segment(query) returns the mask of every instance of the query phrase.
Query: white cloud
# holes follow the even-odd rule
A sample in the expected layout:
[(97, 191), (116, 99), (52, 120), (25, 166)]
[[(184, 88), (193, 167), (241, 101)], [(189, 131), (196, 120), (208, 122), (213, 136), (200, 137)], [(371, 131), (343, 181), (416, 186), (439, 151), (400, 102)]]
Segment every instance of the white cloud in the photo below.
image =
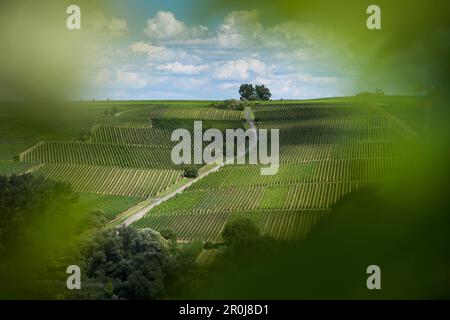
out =
[(338, 80), (336, 77), (332, 77), (314, 76), (310, 74), (297, 74), (294, 76), (294, 80), (304, 83), (313, 84), (324, 84), (322, 85), (329, 84), (334, 84)]
[(224, 23), (219, 26), (217, 33), (217, 41), (220, 47), (236, 47), (245, 44), (252, 40), (257, 38), (262, 31), (263, 27), (259, 20), (260, 12), (256, 10), (252, 10), (248, 11), (234, 11), (227, 15), (224, 20)]
[(189, 27), (182, 21), (177, 20), (173, 13), (161, 11), (147, 21), (146, 34), (150, 39), (134, 42), (126, 48), (119, 50), (112, 43), (110, 50), (102, 46), (103, 54), (96, 55), (96, 67), (102, 69), (93, 77), (95, 86), (106, 88), (112, 92), (121, 91), (128, 92), (128, 96), (134, 98), (140, 94), (157, 95), (173, 93), (173, 98), (179, 94), (202, 98), (219, 98), (236, 97), (239, 86), (243, 82), (264, 84), (270, 88), (274, 98), (303, 98), (320, 95), (337, 94), (344, 83), (349, 83), (349, 79), (342, 75), (341, 50), (335, 50), (342, 47), (330, 45), (328, 33), (313, 25), (289, 21), (268, 27), (263, 25), (260, 20), (260, 13), (254, 9), (250, 11), (234, 11), (227, 15), (217, 29), (212, 31), (200, 26)]
[(209, 79), (203, 78), (176, 78), (170, 80), (171, 86), (184, 90), (191, 91), (190, 94), (192, 94), (192, 90), (198, 90), (199, 88), (203, 88), (210, 83)]
[(94, 77), (93, 85), (97, 87), (104, 87), (124, 89), (138, 89), (143, 88), (147, 86), (147, 82), (139, 73), (121, 70), (112, 71), (107, 69), (102, 69), (98, 71), (98, 72), (95, 78)]
[(218, 86), (222, 89), (228, 90), (231, 89), (236, 89), (236, 91), (237, 91), (241, 83), (235, 82), (225, 82), (227, 83), (223, 83)]
[(142, 88), (146, 86), (147, 84), (146, 80), (141, 77), (138, 73), (119, 70), (116, 73), (116, 81), (119, 86), (137, 89), (138, 88)]
[(162, 46), (157, 46), (141, 41), (139, 42), (133, 43), (130, 47), (131, 50), (136, 53), (142, 53), (146, 54), (150, 56), (157, 55), (163, 55), (167, 54), (168, 50), (166, 47)]
[(177, 61), (177, 62), (163, 64), (163, 65), (156, 66), (157, 69), (162, 71), (166, 71), (177, 74), (183, 74), (194, 75), (199, 74), (205, 71), (209, 68), (208, 65), (193, 65), (183, 64)]
[(178, 49), (171, 49), (164, 46), (153, 45), (153, 44), (141, 41), (132, 44), (129, 48), (135, 53), (141, 54), (145, 54), (148, 61), (153, 62), (171, 62), (175, 60), (180, 60), (191, 63), (198, 63), (202, 60), (200, 57), (188, 53), (184, 50)]
[(187, 27), (182, 21), (177, 20), (175, 16), (172, 12), (166, 11), (158, 11), (156, 15), (152, 18), (148, 20), (144, 31), (149, 38), (161, 40), (181, 39), (196, 38), (201, 37), (206, 35), (208, 30), (205, 26), (199, 25), (191, 27)]
[[(320, 97), (320, 92), (323, 92), (323, 88), (336, 88), (344, 80), (336, 77), (329, 77), (315, 76), (308, 73), (292, 73), (288, 74), (268, 74), (267, 76), (255, 77), (255, 83), (262, 83), (269, 87), (274, 97), (290, 97), (305, 98)], [(329, 96), (331, 94), (325, 94)]]
[(253, 58), (249, 58), (247, 59), (243, 59), (221, 62), (216, 68), (214, 75), (216, 79), (227, 80), (247, 80), (250, 76), (250, 72), (257, 74), (262, 74), (267, 73), (268, 69), (265, 63), (257, 59)]
[(310, 48), (314, 46), (321, 37), (323, 37), (323, 31), (315, 25), (310, 23), (301, 23), (293, 21), (287, 21), (269, 28), (265, 30), (264, 37), (261, 39), (263, 44), (268, 47), (278, 48), (295, 47), (306, 47)]

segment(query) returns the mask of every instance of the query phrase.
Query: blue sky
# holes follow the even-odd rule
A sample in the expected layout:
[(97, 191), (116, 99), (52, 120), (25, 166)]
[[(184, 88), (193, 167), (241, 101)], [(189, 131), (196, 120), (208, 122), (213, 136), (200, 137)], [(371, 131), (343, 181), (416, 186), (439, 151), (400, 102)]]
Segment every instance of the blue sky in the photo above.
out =
[(134, 1), (108, 1), (107, 11), (91, 13), (90, 28), (99, 32), (97, 43), (92, 43), (91, 53), (85, 72), (87, 89), (84, 94), (85, 99), (215, 99), (238, 98), (238, 88), (241, 83), (265, 84), (272, 90), (272, 99), (312, 98), (356, 94), (353, 82), (356, 71), (350, 67), (351, 54), (344, 44), (338, 42), (332, 30), (325, 29), (319, 25), (297, 21), (287, 20), (269, 24), (264, 22), (266, 13), (251, 9), (222, 12), (201, 22), (194, 21), (193, 9), (199, 1)]

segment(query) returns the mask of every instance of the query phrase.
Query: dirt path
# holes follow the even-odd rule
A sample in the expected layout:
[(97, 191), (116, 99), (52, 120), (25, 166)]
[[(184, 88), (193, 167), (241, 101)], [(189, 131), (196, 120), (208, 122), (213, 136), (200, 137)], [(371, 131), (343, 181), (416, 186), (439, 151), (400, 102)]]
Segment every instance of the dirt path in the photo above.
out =
[(224, 164), (218, 164), (205, 172), (201, 174), (196, 178), (190, 181), (171, 192), (167, 194), (162, 197), (155, 199), (156, 201), (141, 209), (129, 217), (121, 223), (121, 225), (128, 226), (138, 220), (144, 217), (146, 213), (155, 207), (168, 200), (178, 194), (182, 192), (193, 184), (209, 174), (216, 171), (220, 169)]

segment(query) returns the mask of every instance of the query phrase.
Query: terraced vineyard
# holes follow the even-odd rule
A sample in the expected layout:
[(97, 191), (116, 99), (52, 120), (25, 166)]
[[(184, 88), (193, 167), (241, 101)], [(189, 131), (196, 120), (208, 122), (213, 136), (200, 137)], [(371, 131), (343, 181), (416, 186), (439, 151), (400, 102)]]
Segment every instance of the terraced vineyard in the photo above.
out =
[(305, 237), (311, 229), (328, 210), (314, 210), (278, 211), (274, 210), (260, 211), (256, 214), (250, 212), (238, 213), (234, 216), (244, 216), (249, 217), (259, 226), (261, 233), (269, 235), (279, 240), (284, 240), (301, 239)]
[(141, 105), (133, 107), (127, 107), (106, 121), (93, 126), (87, 140), (83, 142), (71, 140), (53, 141), (42, 141), (20, 154), (20, 160), (25, 165), (32, 166), (30, 172), (54, 180), (61, 181), (71, 184), (76, 191), (100, 194), (131, 196), (141, 198), (147, 198), (167, 189), (181, 178), (183, 173), (181, 166), (174, 165), (171, 159), (171, 151), (174, 144), (170, 139), (172, 130), (182, 128), (193, 130), (194, 126), (194, 120), (204, 120), (204, 130), (210, 127), (229, 128), (237, 128), (242, 127), (242, 112), (191, 106), (184, 107), (176, 106)]
[(197, 108), (193, 109), (194, 108), (167, 108), (161, 116), (169, 118), (185, 119), (210, 120), (233, 120), (238, 121), (243, 119), (243, 111), (225, 110), (211, 108), (205, 108), (201, 109)]
[[(299, 103), (272, 103), (256, 105), (253, 110), (258, 128), (280, 130), (280, 165), (278, 173), (272, 176), (261, 176), (259, 165), (228, 165), (208, 175), (181, 193), (155, 207), (143, 218), (134, 223), (135, 227), (149, 227), (156, 230), (171, 229), (177, 233), (179, 239), (186, 241), (196, 238), (221, 242), (220, 234), (226, 222), (239, 216), (249, 217), (257, 224), (262, 232), (281, 240), (302, 239), (317, 221), (343, 196), (354, 190), (375, 184), (397, 170), (399, 161), (404, 157), (403, 147), (415, 139), (424, 129), (424, 107), (419, 104), (412, 105), (401, 99), (386, 99), (380, 102), (359, 102), (355, 101)], [(178, 103), (162, 106), (155, 103), (141, 104), (124, 106), (115, 115), (93, 125), (85, 141), (67, 140), (42, 141), (20, 155), (21, 164), (35, 174), (69, 183), (79, 192), (136, 197), (140, 198), (155, 197), (175, 184), (182, 176), (182, 167), (174, 165), (169, 157), (174, 143), (169, 140), (173, 130), (183, 128), (192, 132), (195, 120), (202, 120), (203, 129), (216, 128), (222, 131), (229, 128), (243, 128), (244, 112), (191, 105), (183, 107)]]
[(173, 230), (177, 235), (179, 241), (188, 241), (195, 238), (204, 239), (208, 239), (214, 241), (220, 241), (220, 233), (229, 217), (229, 213), (225, 212), (204, 212), (202, 213), (191, 213), (187, 214), (179, 213), (163, 215), (154, 215), (151, 220), (146, 220), (142, 222), (139, 221), (136, 226), (141, 227), (148, 227), (157, 230), (161, 230), (168, 229)]
[[(129, 126), (148, 127), (156, 126), (161, 122), (165, 124), (161, 127), (164, 129), (172, 130), (176, 128), (180, 128), (180, 122), (187, 123), (192, 123), (193, 120), (218, 121), (229, 121), (240, 122), (244, 117), (242, 111), (226, 110), (204, 107), (197, 108), (187, 107), (152, 107), (148, 108), (141, 108), (137, 110), (130, 110), (123, 114), (118, 122), (123, 125)], [(174, 122), (176, 126), (172, 126)]]
[[(373, 103), (315, 103), (311, 104), (265, 105), (254, 107), (254, 113), (260, 128), (273, 129), (280, 129), (280, 167), (278, 173), (272, 176), (261, 176), (259, 165), (228, 165), (202, 179), (187, 190), (155, 208), (142, 219), (136, 222), (133, 226), (176, 230), (184, 240), (195, 238), (220, 242), (220, 231), (225, 223), (222, 218), (227, 215), (229, 220), (237, 216), (245, 216), (253, 219), (263, 233), (282, 240), (302, 239), (317, 221), (342, 197), (352, 191), (375, 184), (385, 177), (397, 170), (403, 147), (416, 138), (413, 130), (394, 115), (398, 113), (397, 107), (391, 114), (388, 106), (381, 109)], [(200, 218), (204, 217), (204, 225), (199, 224)], [(206, 226), (210, 226), (210, 232), (203, 231)], [(402, 109), (405, 114), (409, 110)]]
[(96, 143), (124, 144), (135, 145), (165, 145), (169, 144), (171, 131), (167, 130), (157, 129), (149, 127), (145, 128), (141, 127), (112, 125), (103, 125), (96, 128), (92, 136), (92, 141)]
[(75, 191), (82, 192), (102, 194), (131, 196), (140, 198), (144, 198), (157, 193), (165, 189), (179, 180), (182, 174), (180, 170), (160, 169), (145, 169), (125, 168), (101, 166), (77, 165), (63, 164), (65, 165), (53, 164), (46, 164), (38, 167), (32, 171), (35, 174), (44, 176), (52, 180), (60, 181), (71, 184)]
[(26, 162), (52, 164), (78, 164), (125, 167), (146, 168), (169, 168), (174, 167), (170, 157), (171, 149), (167, 146), (141, 146), (122, 144), (103, 144), (66, 141), (48, 141), (40, 144), (35, 148), (23, 155), (22, 161)]

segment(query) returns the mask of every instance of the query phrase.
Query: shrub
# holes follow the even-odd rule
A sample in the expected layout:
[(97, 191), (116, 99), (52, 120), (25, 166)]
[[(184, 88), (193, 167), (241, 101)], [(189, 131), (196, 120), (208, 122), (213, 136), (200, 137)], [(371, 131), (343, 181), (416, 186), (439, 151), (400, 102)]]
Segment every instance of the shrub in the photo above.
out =
[(160, 233), (163, 238), (170, 241), (175, 242), (177, 241), (177, 237), (175, 232), (173, 230), (167, 229), (163, 229), (165, 230), (161, 230)]
[(217, 249), (219, 246), (219, 244), (211, 242), (212, 241), (206, 241), (204, 245), (204, 249), (208, 250), (209, 249)]
[(184, 169), (184, 177), (193, 178), (199, 177), (198, 176), (198, 168), (194, 165), (189, 165), (191, 166), (186, 166)]
[(237, 245), (254, 241), (254, 240), (259, 238), (259, 231), (257, 227), (250, 219), (246, 218), (239, 218), (226, 224), (222, 233), (222, 237), (224, 241), (225, 245)]

